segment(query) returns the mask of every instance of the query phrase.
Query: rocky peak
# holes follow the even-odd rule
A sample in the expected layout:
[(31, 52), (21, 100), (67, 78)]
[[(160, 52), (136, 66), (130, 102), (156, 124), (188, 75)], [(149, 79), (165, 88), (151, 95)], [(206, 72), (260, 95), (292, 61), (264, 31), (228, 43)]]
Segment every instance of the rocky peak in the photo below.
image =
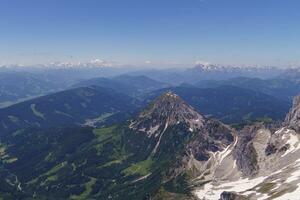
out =
[(187, 124), (190, 128), (191, 132), (192, 131), (203, 126), (204, 119), (194, 108), (187, 104), (177, 95), (171, 92), (166, 92), (161, 95), (152, 102), (144, 111), (140, 113), (136, 120), (131, 123), (130, 128), (131, 128), (146, 132), (151, 135), (162, 127), (183, 123)]
[(294, 98), (293, 105), (291, 109), (287, 115), (285, 121), (285, 125), (293, 129), (298, 132), (299, 130), (300, 132), (300, 95), (299, 95)]

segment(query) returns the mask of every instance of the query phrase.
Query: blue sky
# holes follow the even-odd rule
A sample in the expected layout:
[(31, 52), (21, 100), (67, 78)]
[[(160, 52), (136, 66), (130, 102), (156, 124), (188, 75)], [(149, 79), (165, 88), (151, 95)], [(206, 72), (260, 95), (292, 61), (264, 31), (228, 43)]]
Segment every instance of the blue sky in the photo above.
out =
[(122, 64), (142, 64), (149, 60), (154, 65), (193, 65), (197, 60), (223, 64), (238, 64), (287, 65), (300, 62), (300, 0), (295, 0), (0, 0), (0, 64), (18, 63), (23, 64), (46, 63), (57, 61), (68, 62), (86, 61), (98, 58)]

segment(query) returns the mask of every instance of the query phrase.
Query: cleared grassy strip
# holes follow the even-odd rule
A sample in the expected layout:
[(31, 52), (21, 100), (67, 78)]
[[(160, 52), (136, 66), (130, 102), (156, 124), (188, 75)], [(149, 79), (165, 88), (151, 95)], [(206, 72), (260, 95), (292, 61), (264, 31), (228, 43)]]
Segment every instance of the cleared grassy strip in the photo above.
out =
[(95, 178), (90, 177), (90, 181), (84, 184), (85, 189), (84, 193), (83, 191), (80, 195), (72, 195), (70, 198), (70, 199), (75, 200), (82, 200), (87, 199), (92, 191), (92, 188), (95, 183), (96, 183), (97, 179)]

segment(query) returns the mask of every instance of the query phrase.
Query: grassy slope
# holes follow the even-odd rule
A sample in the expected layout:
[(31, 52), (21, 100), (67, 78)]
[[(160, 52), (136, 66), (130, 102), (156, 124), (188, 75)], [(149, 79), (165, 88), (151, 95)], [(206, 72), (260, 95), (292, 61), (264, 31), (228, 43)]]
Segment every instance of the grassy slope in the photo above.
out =
[[(151, 196), (160, 188), (164, 188), (161, 183), (165, 168), (167, 169), (168, 158), (173, 158), (169, 155), (173, 153), (174, 149), (166, 149), (162, 148), (158, 156), (148, 156), (151, 155), (139, 147), (144, 138), (139, 137), (126, 128), (117, 126), (99, 129), (83, 128), (67, 128), (51, 129), (47, 131), (36, 129), (24, 130), (17, 133), (4, 137), (2, 141), (1, 155), (7, 155), (17, 159), (11, 163), (1, 161), (0, 166), (5, 168), (18, 177), (18, 181), (10, 191), (6, 191), (6, 195), (10, 195), (16, 198), (21, 198), (35, 194), (36, 198), (42, 199), (46, 197), (49, 199), (87, 199), (92, 197), (98, 199), (106, 199), (110, 197), (114, 199), (142, 199)], [(22, 193), (20, 194), (14, 192), (18, 186), (21, 182)], [(150, 176), (146, 179), (140, 178), (147, 175)], [(0, 194), (5, 192), (0, 187)]]

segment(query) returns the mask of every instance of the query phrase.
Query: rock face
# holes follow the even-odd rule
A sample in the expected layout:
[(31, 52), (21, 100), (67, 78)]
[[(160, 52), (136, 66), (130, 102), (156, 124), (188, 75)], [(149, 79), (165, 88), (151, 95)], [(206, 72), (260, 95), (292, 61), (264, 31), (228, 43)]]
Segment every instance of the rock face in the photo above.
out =
[(236, 163), (239, 170), (245, 175), (249, 176), (253, 175), (257, 172), (258, 168), (257, 161), (257, 153), (254, 148), (253, 141), (253, 139), (260, 128), (263, 128), (259, 125), (255, 125), (257, 126), (249, 126), (245, 127), (241, 132), (240, 130), (239, 139), (234, 150), (234, 156), (236, 159)]
[(295, 97), (293, 102), (293, 106), (290, 111), (285, 120), (285, 124), (289, 127), (295, 130), (296, 131), (300, 131), (300, 95), (296, 97)]
[(242, 196), (237, 194), (238, 193), (230, 192), (223, 192), (221, 195), (220, 200), (247, 200), (246, 198)]
[[(130, 128), (143, 132), (146, 132), (149, 137), (153, 136), (159, 128), (167, 126), (172, 126), (177, 124), (184, 123), (188, 125), (191, 131), (201, 128), (203, 126), (204, 120), (203, 116), (196, 112), (195, 109), (185, 103), (180, 97), (175, 94), (170, 92), (166, 92), (160, 96), (149, 105), (138, 117), (138, 118), (131, 123)], [(154, 136), (157, 137), (157, 134)]]
[[(245, 128), (239, 132), (236, 142), (231, 146), (232, 150), (221, 159), (221, 162), (219, 157), (216, 162), (221, 164), (216, 168), (211, 168), (214, 177), (200, 177), (204, 179), (204, 184), (195, 190), (195, 194), (199, 199), (212, 200), (220, 198), (221, 200), (242, 199), (299, 199), (297, 195), (300, 194), (300, 138), (300, 95), (294, 99), (293, 107), (287, 115), (286, 119), (282, 127), (275, 130), (259, 123)], [(229, 172), (234, 172), (235, 176), (228, 176)], [(229, 164), (232, 169), (227, 168)], [(227, 160), (230, 162), (223, 162)]]

